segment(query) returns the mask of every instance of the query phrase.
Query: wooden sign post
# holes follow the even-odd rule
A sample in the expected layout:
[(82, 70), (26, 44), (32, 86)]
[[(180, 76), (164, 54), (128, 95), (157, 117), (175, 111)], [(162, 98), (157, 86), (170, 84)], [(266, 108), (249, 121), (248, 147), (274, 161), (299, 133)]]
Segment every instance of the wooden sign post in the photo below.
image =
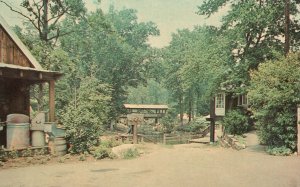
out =
[(136, 144), (138, 143), (138, 139), (137, 130), (138, 125), (141, 125), (144, 119), (144, 115), (142, 114), (128, 114), (127, 117), (129, 127), (133, 128), (132, 129), (133, 137), (133, 143)]
[(215, 112), (215, 98), (213, 97), (210, 101), (210, 142), (212, 145), (215, 141), (215, 115), (216, 117)]
[(299, 157), (300, 153), (300, 105), (298, 105), (297, 110), (297, 128), (298, 132), (297, 141), (297, 152)]

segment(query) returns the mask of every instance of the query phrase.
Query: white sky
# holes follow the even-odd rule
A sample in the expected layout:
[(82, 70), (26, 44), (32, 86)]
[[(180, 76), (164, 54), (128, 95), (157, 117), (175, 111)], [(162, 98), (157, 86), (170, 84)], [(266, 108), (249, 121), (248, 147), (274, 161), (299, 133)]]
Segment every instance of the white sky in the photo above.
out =
[[(220, 12), (208, 19), (203, 16), (196, 15), (197, 6), (201, 4), (204, 0), (101, 0), (101, 4), (96, 4), (97, 0), (85, 0), (87, 9), (93, 12), (97, 7), (101, 7), (106, 12), (110, 4), (114, 5), (116, 9), (131, 8), (138, 10), (138, 20), (144, 22), (148, 21), (152, 21), (157, 24), (161, 35), (158, 37), (154, 37), (149, 39), (149, 43), (154, 47), (162, 47), (167, 46), (171, 39), (171, 34), (175, 32), (178, 29), (188, 28), (191, 29), (196, 25), (216, 25), (216, 26), (220, 24), (220, 18), (224, 13), (227, 9), (225, 8)], [(21, 24), (22, 20), (21, 17), (13, 13), (4, 5), (0, 2), (0, 13), (8, 23), (12, 26), (16, 24)], [(22, 0), (5, 0), (10, 3), (15, 7), (19, 7), (18, 6)]]

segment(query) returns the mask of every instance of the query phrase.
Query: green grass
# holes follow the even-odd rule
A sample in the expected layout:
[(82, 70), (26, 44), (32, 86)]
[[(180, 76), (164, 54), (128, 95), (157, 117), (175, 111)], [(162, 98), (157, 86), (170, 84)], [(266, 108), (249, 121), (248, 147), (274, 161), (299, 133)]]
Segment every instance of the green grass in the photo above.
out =
[(137, 158), (139, 155), (140, 157), (140, 155), (137, 149), (135, 148), (129, 148), (131, 149), (127, 149), (122, 155), (122, 158), (125, 159), (130, 159)]

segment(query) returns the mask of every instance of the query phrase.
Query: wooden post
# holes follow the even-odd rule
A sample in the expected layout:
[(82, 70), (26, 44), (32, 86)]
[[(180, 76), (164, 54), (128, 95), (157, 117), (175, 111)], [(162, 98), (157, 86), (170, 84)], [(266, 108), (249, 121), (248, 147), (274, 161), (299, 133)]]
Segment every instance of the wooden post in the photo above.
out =
[(53, 80), (49, 81), (49, 122), (55, 122), (55, 82), (56, 81)]
[(137, 144), (138, 143), (137, 130), (137, 124), (133, 124), (135, 125), (132, 125), (133, 135), (133, 144)]
[(210, 143), (214, 143), (215, 141), (215, 97), (212, 97), (211, 101), (210, 99)]
[(299, 157), (300, 153), (300, 103), (297, 108), (297, 128), (298, 132), (297, 137), (297, 152)]
[(129, 114), (128, 113), (127, 118), (128, 125), (132, 127), (133, 139), (133, 143), (136, 144), (138, 143), (138, 139), (137, 130), (138, 125), (141, 125), (144, 119), (144, 115), (142, 114)]

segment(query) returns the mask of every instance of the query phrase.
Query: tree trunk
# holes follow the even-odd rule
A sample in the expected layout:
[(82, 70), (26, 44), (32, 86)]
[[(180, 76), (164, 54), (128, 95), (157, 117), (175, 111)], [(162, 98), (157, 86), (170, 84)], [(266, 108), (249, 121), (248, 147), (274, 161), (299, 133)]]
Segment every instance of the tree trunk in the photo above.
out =
[(187, 121), (191, 122), (192, 116), (193, 105), (192, 104), (192, 96), (190, 96), (189, 101), (189, 120)]
[(183, 125), (183, 109), (182, 104), (183, 100), (182, 102), (183, 99), (181, 94), (179, 97), (179, 103), (180, 117), (180, 124)]
[(290, 27), (290, 0), (285, 0), (285, 50), (284, 48), (285, 56), (289, 55), (288, 54), (290, 49), (290, 37), (289, 33)]
[(49, 4), (48, 0), (43, 0), (43, 18), (42, 16), (43, 24), (42, 22), (43, 26), (43, 27), (41, 39), (42, 40), (46, 42), (48, 42), (48, 2)]

